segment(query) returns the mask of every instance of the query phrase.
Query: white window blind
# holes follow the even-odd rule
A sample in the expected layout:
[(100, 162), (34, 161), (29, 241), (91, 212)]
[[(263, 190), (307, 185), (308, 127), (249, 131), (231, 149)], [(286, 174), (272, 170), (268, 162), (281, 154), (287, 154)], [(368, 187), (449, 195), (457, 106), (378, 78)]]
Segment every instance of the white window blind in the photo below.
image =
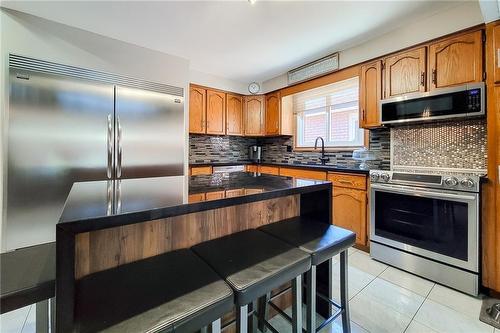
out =
[(293, 107), (297, 122), (296, 126), (297, 136), (296, 143), (297, 147), (313, 147), (315, 139), (319, 136), (325, 138), (325, 145), (329, 147), (354, 147), (363, 146), (363, 130), (359, 128), (359, 77), (352, 78), (299, 93), (293, 96)]

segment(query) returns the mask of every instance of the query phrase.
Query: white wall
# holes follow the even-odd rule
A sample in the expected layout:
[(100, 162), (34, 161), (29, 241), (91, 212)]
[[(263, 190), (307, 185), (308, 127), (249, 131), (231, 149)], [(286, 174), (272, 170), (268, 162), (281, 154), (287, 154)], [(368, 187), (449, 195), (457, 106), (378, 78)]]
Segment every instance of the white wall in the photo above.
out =
[(227, 79), (217, 76), (205, 73), (195, 70), (190, 70), (190, 83), (193, 83), (205, 86), (219, 89), (237, 93), (244, 94), (248, 94), (248, 84)]
[[(444, 12), (441, 12), (412, 24), (405, 25), (399, 29), (393, 31), (359, 45), (340, 51), (339, 60), (341, 69), (356, 64), (420, 43), (479, 24), (484, 23), (484, 19), (478, 2), (474, 1), (467, 1)], [(287, 86), (287, 76), (285, 72), (284, 74), (266, 81), (262, 85), (262, 91), (267, 92), (282, 88)]]
[[(0, 97), (2, 122), (0, 140), (7, 138), (6, 127), (8, 116), (8, 54), (12, 53), (56, 62), (71, 65), (104, 71), (187, 88), (189, 81), (189, 61), (180, 57), (172, 56), (88, 32), (19, 12), (0, 8)], [(0, 164), (1, 180), (1, 189), (5, 188), (5, 142), (1, 142), (2, 163)], [(187, 127), (185, 124), (185, 147), (188, 147)], [(186, 148), (185, 157), (185, 163), (187, 164), (188, 152)], [(5, 217), (1, 208), (2, 223)], [(187, 112), (185, 112), (185, 123), (187, 124)], [(0, 202), (4, 203), (1, 196), (4, 192), (0, 196)], [(0, 248), (3, 252), (3, 247), (0, 242)]]

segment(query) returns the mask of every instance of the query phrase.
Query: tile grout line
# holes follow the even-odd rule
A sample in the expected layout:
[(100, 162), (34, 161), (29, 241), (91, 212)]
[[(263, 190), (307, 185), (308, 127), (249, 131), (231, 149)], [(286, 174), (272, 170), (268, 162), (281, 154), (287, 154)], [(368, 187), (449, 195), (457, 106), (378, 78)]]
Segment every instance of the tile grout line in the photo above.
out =
[[(365, 289), (386, 270), (387, 270), (389, 266), (387, 264), (386, 267), (368, 283), (354, 295), (349, 300), (349, 305), (350, 307), (351, 300), (355, 298), (358, 295)], [(355, 323), (366, 331), (369, 332), (370, 332), (369, 330), (362, 325), (350, 318), (351, 321)]]
[(415, 313), (412, 317), (410, 321), (404, 330), (403, 333), (405, 333), (408, 329), (411, 324), (415, 319), (414, 319), (421, 308), (425, 302), (428, 298), (430, 294), (434, 288), (436, 284), (435, 282), (432, 287), (430, 289), (422, 302)]
[(21, 329), (20, 333), (22, 333), (23, 332), (27, 321), (32, 310), (35, 305), (36, 307), (36, 304), (32, 304), (29, 309), (25, 318), (21, 327)]
[(407, 273), (411, 275), (411, 277), (414, 277), (428, 281), (432, 283), (432, 286), (426, 296), (420, 294), (415, 291), (391, 281), (384, 278), (385, 277), (380, 276), (380, 278), (389, 283), (413, 293), (419, 296), (424, 297), (424, 299), (427, 299), (428, 296), (436, 284), (436, 283), (413, 274), (400, 269), (393, 266), (388, 266), (388, 268), (393, 268), (405, 273)]

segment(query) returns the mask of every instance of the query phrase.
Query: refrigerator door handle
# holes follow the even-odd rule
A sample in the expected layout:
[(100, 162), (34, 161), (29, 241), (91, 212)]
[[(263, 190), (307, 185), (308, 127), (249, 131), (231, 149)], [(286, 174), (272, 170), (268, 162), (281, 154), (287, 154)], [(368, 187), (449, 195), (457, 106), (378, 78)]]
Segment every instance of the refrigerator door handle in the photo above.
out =
[(118, 130), (117, 139), (118, 152), (117, 157), (117, 178), (121, 178), (122, 170), (122, 146), (121, 142), (122, 138), (122, 129), (119, 116), (118, 118), (117, 116), (117, 126)]
[(107, 118), (107, 178), (110, 179), (112, 178), (112, 172), (113, 152), (113, 131), (112, 120), (112, 116), (110, 113)]

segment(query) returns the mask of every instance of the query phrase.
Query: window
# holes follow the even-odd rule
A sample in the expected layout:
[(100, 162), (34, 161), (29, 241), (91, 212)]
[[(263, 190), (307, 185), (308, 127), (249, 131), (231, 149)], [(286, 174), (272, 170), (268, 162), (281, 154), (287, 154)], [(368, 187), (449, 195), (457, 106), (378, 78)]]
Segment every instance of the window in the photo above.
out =
[(307, 148), (314, 147), (315, 139), (319, 136), (323, 137), (325, 141), (325, 146), (333, 148), (346, 148), (363, 146), (364, 139), (364, 135), (363, 129), (359, 128), (359, 78), (356, 77), (306, 91), (293, 95), (293, 109), (296, 116), (296, 147), (301, 148)]

